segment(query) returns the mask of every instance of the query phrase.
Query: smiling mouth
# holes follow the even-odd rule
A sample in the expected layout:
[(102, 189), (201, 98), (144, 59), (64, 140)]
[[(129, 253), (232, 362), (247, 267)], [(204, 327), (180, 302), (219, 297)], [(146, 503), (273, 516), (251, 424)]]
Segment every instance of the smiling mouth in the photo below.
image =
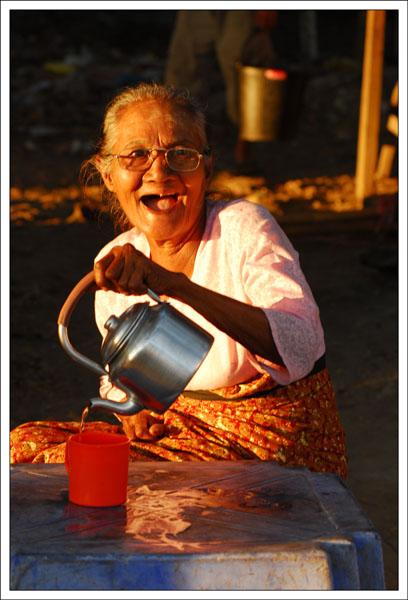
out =
[(176, 192), (175, 194), (156, 194), (146, 195), (141, 198), (144, 205), (151, 210), (158, 211), (169, 211), (177, 204), (179, 196)]

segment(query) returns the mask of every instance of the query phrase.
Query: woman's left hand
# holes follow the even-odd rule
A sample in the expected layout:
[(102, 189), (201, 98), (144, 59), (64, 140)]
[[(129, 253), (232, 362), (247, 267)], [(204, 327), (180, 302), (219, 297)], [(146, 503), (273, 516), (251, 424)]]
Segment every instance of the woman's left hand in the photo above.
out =
[(118, 416), (122, 424), (123, 430), (127, 437), (132, 440), (136, 439), (146, 441), (154, 441), (163, 436), (165, 431), (164, 423), (155, 417), (147, 410), (143, 410), (136, 414), (129, 416), (124, 416), (122, 415)]
[(95, 281), (98, 287), (104, 290), (110, 290), (127, 295), (142, 295), (147, 293), (147, 288), (149, 288), (159, 295), (163, 294), (170, 295), (175, 283), (175, 279), (179, 274), (167, 270), (162, 267), (148, 258), (142, 253), (134, 248), (131, 244), (124, 244), (126, 245), (113, 247), (109, 253), (96, 263), (94, 267)]

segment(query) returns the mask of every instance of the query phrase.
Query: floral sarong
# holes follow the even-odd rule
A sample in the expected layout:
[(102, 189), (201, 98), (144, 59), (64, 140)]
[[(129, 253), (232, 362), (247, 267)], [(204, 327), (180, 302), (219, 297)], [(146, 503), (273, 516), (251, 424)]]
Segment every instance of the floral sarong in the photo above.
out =
[[(337, 472), (346, 479), (348, 462), (345, 445), (345, 433), (339, 422), (335, 396), (328, 370), (324, 369), (288, 386), (273, 388), (274, 382), (270, 375), (264, 374), (249, 382), (209, 392), (191, 392), (182, 394), (162, 416), (154, 415), (164, 421), (165, 435), (157, 441), (131, 441), (130, 461), (144, 460), (197, 461), (252, 459), (275, 460), (281, 464), (291, 466), (304, 466), (313, 471)], [(10, 435), (11, 449), (10, 462), (30, 462), (62, 463), (65, 458), (65, 442), (71, 434), (79, 431), (79, 422), (40, 421), (23, 424), (14, 429)], [(114, 432), (120, 431), (120, 427), (102, 422), (90, 422), (85, 424), (85, 431), (96, 429)]]

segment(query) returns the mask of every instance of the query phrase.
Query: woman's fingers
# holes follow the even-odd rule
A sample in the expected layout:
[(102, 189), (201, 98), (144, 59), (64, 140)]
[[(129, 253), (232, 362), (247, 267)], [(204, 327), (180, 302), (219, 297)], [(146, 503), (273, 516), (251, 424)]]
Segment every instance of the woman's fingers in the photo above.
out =
[(152, 425), (151, 425), (149, 429), (150, 434), (153, 438), (157, 438), (163, 436), (164, 432), (164, 425), (161, 423), (156, 423)]
[(123, 270), (124, 260), (121, 247), (113, 247), (109, 253), (97, 262), (94, 266), (95, 280), (98, 286), (102, 289), (117, 290), (116, 280), (120, 277)]
[(124, 432), (129, 439), (137, 439), (145, 441), (153, 441), (162, 436), (163, 436), (165, 430), (164, 425), (160, 422), (147, 411), (143, 410), (135, 415), (129, 416), (121, 416), (120, 419), (122, 423)]
[(105, 274), (106, 270), (114, 259), (114, 254), (110, 253), (104, 257), (100, 260), (94, 265), (94, 271), (95, 281), (99, 288), (104, 289), (111, 289), (111, 281), (107, 278)]
[(127, 244), (122, 247), (121, 260), (121, 270), (117, 274), (117, 278), (116, 278), (118, 290), (122, 293), (130, 293), (134, 290), (129, 289), (128, 283), (134, 269), (134, 248), (129, 244)]
[(136, 250), (129, 244), (125, 244), (123, 247), (123, 254), (124, 264), (122, 272), (118, 282), (119, 289), (122, 293), (133, 294), (143, 294), (147, 293), (147, 287), (143, 282), (143, 277), (146, 266), (146, 263), (152, 263), (143, 254)]
[(134, 429), (135, 437), (139, 439), (145, 440), (149, 440), (152, 436), (149, 432), (149, 425), (147, 415), (143, 410), (141, 412), (133, 416), (132, 419), (134, 423)]
[[(138, 272), (140, 272), (139, 264), (142, 256), (145, 260), (147, 259), (132, 247), (129, 243), (125, 245), (113, 247), (110, 252), (95, 264), (94, 268), (96, 284), (102, 289), (107, 289), (126, 294), (145, 293), (146, 285), (143, 289), (139, 282)], [(129, 285), (129, 281), (132, 277), (132, 286)]]

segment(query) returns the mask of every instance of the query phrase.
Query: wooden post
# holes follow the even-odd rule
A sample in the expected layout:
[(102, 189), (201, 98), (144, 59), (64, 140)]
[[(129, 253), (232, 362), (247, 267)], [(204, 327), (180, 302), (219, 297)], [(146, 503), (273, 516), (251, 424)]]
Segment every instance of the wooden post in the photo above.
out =
[(385, 10), (367, 10), (366, 15), (366, 25), (360, 107), (355, 184), (356, 208), (361, 210), (364, 205), (364, 199), (373, 193), (374, 177), (378, 155), (381, 108), (382, 82), (385, 23)]
[[(390, 177), (392, 166), (396, 152), (398, 133), (398, 115), (391, 113), (388, 117), (386, 127), (389, 132), (395, 137), (395, 143), (383, 144), (380, 151), (375, 175), (375, 179), (378, 180), (384, 177)], [(398, 108), (398, 81), (394, 87), (391, 95), (390, 102), (391, 110)]]

